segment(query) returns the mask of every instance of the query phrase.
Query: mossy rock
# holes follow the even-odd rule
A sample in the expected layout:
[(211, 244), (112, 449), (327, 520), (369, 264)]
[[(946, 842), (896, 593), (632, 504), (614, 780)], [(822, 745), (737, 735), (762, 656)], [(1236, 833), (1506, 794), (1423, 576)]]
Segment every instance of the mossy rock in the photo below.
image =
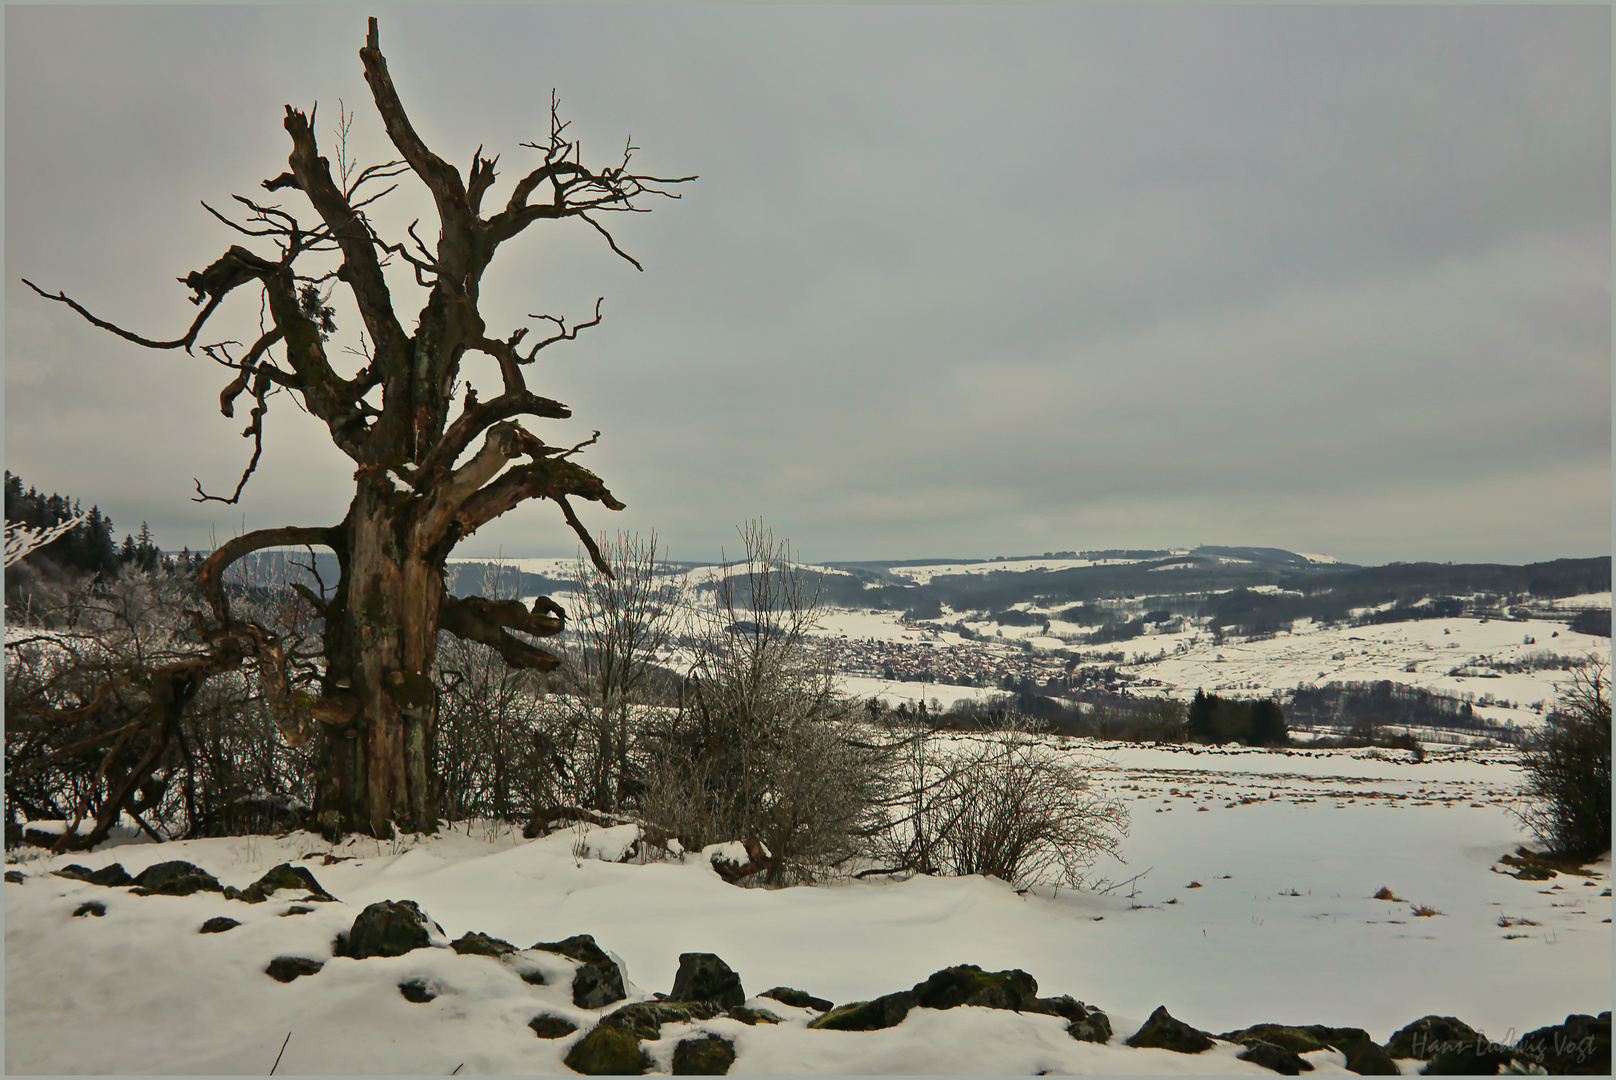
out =
[(415, 902), (408, 900), (397, 901), (387, 900), (368, 905), (355, 920), (342, 947), (342, 955), (358, 959), (376, 956), (397, 956), (432, 945), (428, 918)]
[(1105, 1013), (1093, 1009), (1084, 1019), (1070, 1022), (1065, 1030), (1073, 1039), (1103, 1044), (1109, 1042), (1115, 1033)]
[(1314, 1066), (1300, 1057), (1297, 1052), (1266, 1042), (1254, 1040), (1246, 1044), (1248, 1048), (1236, 1056), (1239, 1060), (1251, 1062), (1260, 1066), (1285, 1075), (1297, 1075), (1305, 1071), (1313, 1071)]
[(601, 1021), (602, 1025), (618, 1027), (633, 1032), (638, 1038), (653, 1042), (660, 1037), (660, 1025), (672, 1023), (693, 1023), (712, 1019), (720, 1014), (720, 1007), (714, 1002), (691, 1002), (649, 1001), (626, 1005), (605, 1016)]
[(1517, 1049), (1531, 1055), (1531, 1060), (1545, 1067), (1553, 1075), (1611, 1075), (1611, 1014), (1607, 1011), (1596, 1017), (1584, 1014), (1569, 1015), (1563, 1024), (1536, 1029), (1521, 1038), (1516, 1044)]
[(732, 1042), (717, 1035), (707, 1035), (699, 1038), (682, 1040), (675, 1047), (672, 1064), (672, 1075), (725, 1075), (734, 1063), (736, 1056)]
[(307, 868), (286, 863), (282, 863), (268, 871), (256, 881), (244, 889), (225, 888), (224, 892), (227, 899), (236, 899), (255, 904), (265, 901), (273, 891), (284, 889), (294, 889), (305, 890), (307, 894), (301, 899), (329, 902), (337, 899), (322, 888)]
[(432, 1001), (438, 995), (424, 979), (413, 979), (399, 984), (398, 988), (402, 996), (408, 1001), (414, 1003), (426, 1003)]
[(633, 1032), (623, 1027), (602, 1023), (573, 1045), (564, 1058), (564, 1063), (575, 1072), (587, 1075), (640, 1075), (646, 1073), (652, 1065), (651, 1058), (640, 1046), (639, 1040)]
[(580, 934), (555, 942), (541, 942), (533, 945), (532, 949), (564, 955), (581, 963), (605, 966), (612, 964), (611, 958), (596, 942), (592, 935)]
[(1159, 1006), (1139, 1030), (1124, 1041), (1124, 1045), (1139, 1048), (1158, 1048), (1185, 1054), (1196, 1054), (1212, 1048), (1215, 1044), (1211, 1036), (1172, 1017), (1163, 1006)]
[(678, 1001), (712, 1001), (722, 1006), (740, 1006), (747, 999), (740, 978), (719, 956), (709, 953), (684, 953), (679, 957), (679, 965), (669, 997)]
[(199, 933), (209, 934), (225, 932), (237, 926), (241, 925), (240, 921), (224, 916), (218, 916), (206, 920), (200, 928)]
[(870, 1001), (853, 1003), (835, 1008), (809, 1022), (807, 1027), (817, 1029), (857, 1031), (877, 1030), (898, 1026), (917, 1003), (914, 991), (904, 991), (879, 997)]
[(581, 966), (575, 971), (571, 988), (574, 1005), (583, 1008), (601, 1008), (626, 997), (622, 972), (608, 954), (598, 946), (591, 935), (581, 934), (556, 942), (536, 943), (532, 949), (564, 955), (579, 962)]
[(1427, 1015), (1397, 1031), (1384, 1047), (1392, 1058), (1430, 1060), (1441, 1053), (1465, 1046), (1474, 1047), (1482, 1038), (1473, 1028), (1454, 1017)]
[(458, 954), (467, 955), (478, 955), (498, 958), (516, 952), (515, 946), (505, 941), (480, 932), (469, 932), (452, 942), (450, 947)]
[(1035, 1012), (1058, 1016), (1069, 1020), (1066, 1031), (1073, 1039), (1103, 1044), (1111, 1039), (1114, 1033), (1108, 1017), (1104, 1012), (1089, 1006), (1066, 995), (1049, 998), (1038, 998), (1024, 1004), (1023, 1011)]
[(106, 912), (106, 905), (99, 901), (88, 901), (81, 904), (72, 914), (76, 917), (88, 915), (102, 918)]
[(308, 958), (289, 956), (280, 956), (271, 961), (265, 970), (266, 974), (282, 983), (288, 983), (299, 977), (316, 974), (323, 968), (325, 962)]
[(1219, 1039), (1248, 1046), (1264, 1043), (1298, 1054), (1315, 1052), (1326, 1048), (1329, 1044), (1304, 1028), (1274, 1024), (1258, 1024), (1242, 1029), (1218, 1035)]
[(769, 1024), (778, 1024), (783, 1022), (782, 1018), (776, 1014), (766, 1009), (733, 1006), (727, 1010), (726, 1015), (749, 1026), (754, 1026), (760, 1023)]
[(123, 887), (131, 884), (135, 881), (119, 863), (113, 863), (99, 871), (92, 871), (87, 867), (77, 864), (71, 864), (59, 870), (53, 871), (53, 875), (107, 887)]
[(1399, 1075), (1399, 1071), (1390, 1054), (1373, 1040), (1366, 1030), (1359, 1028), (1345, 1028), (1320, 1025), (1312, 1025), (1299, 1029), (1344, 1054), (1346, 1058), (1346, 1066), (1350, 1071), (1363, 1075)]
[(547, 1014), (542, 1014), (529, 1021), (528, 1025), (540, 1039), (558, 1039), (571, 1034), (577, 1030), (577, 1025), (565, 1019)]
[(155, 864), (131, 879), (139, 895), (190, 895), (200, 891), (223, 892), (223, 887), (211, 874), (188, 862), (176, 860)]
[(1293, 1025), (1260, 1024), (1219, 1035), (1220, 1039), (1249, 1046), (1264, 1042), (1297, 1054), (1305, 1054), (1329, 1048), (1345, 1054), (1348, 1069), (1361, 1075), (1398, 1075), (1398, 1069), (1388, 1054), (1362, 1028), (1340, 1028), (1321, 1025)]
[(940, 970), (912, 988), (918, 1006), (934, 1009), (944, 1010), (963, 1005), (992, 1008), (1021, 1010), (1037, 998), (1037, 982), (1031, 975), (1019, 969), (987, 972), (975, 965), (960, 965)]
[(1420, 1075), (1498, 1075), (1502, 1068), (1518, 1058), (1525, 1058), (1509, 1047), (1498, 1045), (1485, 1040), (1472, 1046), (1440, 1052), (1420, 1070)]
[(785, 987), (776, 987), (764, 992), (758, 996), (771, 998), (793, 1007), (813, 1009), (822, 1012), (827, 1012), (834, 1007), (834, 1003), (828, 1000), (816, 997), (803, 991)]

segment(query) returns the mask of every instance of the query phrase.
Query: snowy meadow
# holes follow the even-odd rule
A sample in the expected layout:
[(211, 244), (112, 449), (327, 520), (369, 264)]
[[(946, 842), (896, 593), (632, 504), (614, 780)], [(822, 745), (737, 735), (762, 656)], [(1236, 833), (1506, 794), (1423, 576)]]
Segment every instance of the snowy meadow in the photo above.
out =
[[(1214, 1036), (1260, 1023), (1365, 1028), (1377, 1043), (1429, 1013), (1460, 1018), (1497, 1044), (1611, 1003), (1609, 861), (1540, 881), (1519, 880), (1499, 860), (1530, 840), (1510, 811), (1520, 781), (1512, 750), (1436, 750), (1420, 762), (1397, 750), (1264, 750), (1098, 744), (1094, 781), (1128, 802), (1133, 822), (1122, 855), (1093, 866), (1094, 889), (1017, 888), (985, 877), (847, 880), (774, 890), (728, 884), (701, 853), (625, 863), (637, 826), (564, 828), (530, 841), (506, 824), (466, 823), (434, 836), (327, 843), (308, 833), (153, 844), (130, 836), (89, 853), (56, 855), (25, 847), (9, 856), (6, 895), (7, 1072), (18, 1073), (413, 1073), (567, 1073), (566, 1053), (611, 1009), (579, 1009), (566, 990), (567, 961), (547, 953), (547, 984), (524, 982), (518, 963), (443, 947), (472, 931), (524, 946), (588, 933), (621, 964), (629, 1003), (669, 991), (684, 952), (716, 953), (740, 976), (748, 1004), (781, 1020), (750, 1025), (725, 1016), (665, 1025), (644, 1045), (655, 1071), (670, 1071), (677, 1043), (711, 1033), (734, 1042), (733, 1073), (1265, 1073), (1228, 1042), (1196, 1055), (1123, 1045), (1157, 1007)], [(758, 995), (783, 985), (840, 1005), (905, 990), (946, 966), (1026, 970), (1042, 995), (1069, 995), (1107, 1014), (1114, 1035), (1104, 1044), (1074, 1040), (1059, 1017), (998, 1009), (913, 1010), (896, 1026), (871, 1032), (808, 1029), (817, 1012)], [(255, 905), (210, 892), (144, 896), (53, 874), (74, 863), (96, 872), (117, 863), (132, 875), (171, 859), (195, 863), (225, 886), (244, 889), (281, 862), (306, 868), (335, 901), (300, 903), (306, 890), (282, 891)], [(369, 903), (413, 899), (434, 923), (432, 947), (360, 960), (334, 955), (335, 942)], [(282, 955), (324, 962), (315, 973), (284, 984), (264, 973)], [(529, 1023), (539, 1016), (560, 1017), (578, 1030), (558, 1039), (537, 1038)], [(1346, 1072), (1341, 1052), (1321, 1049), (1303, 1057), (1319, 1073)], [(198, 932), (220, 915), (240, 922), (224, 933)], [(423, 984), (431, 1000), (407, 1001), (399, 986)]]

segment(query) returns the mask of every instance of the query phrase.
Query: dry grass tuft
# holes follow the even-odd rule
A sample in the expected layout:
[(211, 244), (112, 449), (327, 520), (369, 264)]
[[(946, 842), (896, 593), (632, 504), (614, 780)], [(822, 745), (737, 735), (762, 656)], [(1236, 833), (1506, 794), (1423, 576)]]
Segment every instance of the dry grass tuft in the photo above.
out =
[(1387, 887), (1383, 886), (1371, 897), (1378, 900), (1401, 902), (1399, 898)]

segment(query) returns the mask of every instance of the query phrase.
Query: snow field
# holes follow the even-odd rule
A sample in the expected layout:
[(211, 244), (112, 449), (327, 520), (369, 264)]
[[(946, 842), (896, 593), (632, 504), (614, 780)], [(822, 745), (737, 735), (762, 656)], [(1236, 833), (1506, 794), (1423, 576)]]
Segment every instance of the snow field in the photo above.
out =
[[(563, 986), (568, 962), (551, 957), (552, 985), (530, 987), (502, 962), (430, 948), (387, 960), (331, 958), (332, 939), (371, 901), (412, 898), (453, 938), (476, 929), (520, 946), (588, 932), (625, 964), (632, 998), (670, 989), (680, 952), (714, 951), (738, 971), (749, 994), (784, 984), (842, 1003), (907, 988), (942, 967), (962, 963), (1030, 971), (1046, 996), (1066, 993), (1108, 1012), (1118, 1037), (1104, 1047), (1074, 1042), (1055, 1018), (985, 1010), (917, 1011), (895, 1029), (867, 1033), (807, 1031), (808, 1012), (754, 998), (788, 1023), (750, 1028), (728, 1019), (666, 1028), (650, 1051), (666, 1070), (677, 1039), (699, 1028), (735, 1038), (738, 1073), (1261, 1073), (1226, 1047), (1191, 1057), (1120, 1046), (1156, 1006), (1213, 1033), (1261, 1022), (1363, 1026), (1378, 1040), (1425, 1014), (1455, 1015), (1500, 1041), (1576, 1013), (1610, 1008), (1609, 862), (1594, 867), (1597, 876), (1521, 882), (1490, 868), (1527, 838), (1507, 809), (1519, 782), (1510, 752), (1434, 754), (1424, 763), (1363, 752), (1174, 750), (1117, 744), (1096, 754), (1095, 784), (1128, 803), (1134, 820), (1121, 862), (1095, 865), (1094, 878), (1139, 879), (1107, 893), (1011, 885), (985, 878), (849, 881), (771, 891), (724, 884), (701, 854), (646, 866), (615, 863), (634, 828), (563, 830), (529, 843), (507, 826), (475, 825), (396, 843), (351, 839), (335, 849), (310, 834), (112, 846), (74, 855), (19, 852), (25, 883), (5, 885), (8, 1072), (265, 1073), (291, 1031), (278, 1073), (566, 1073), (562, 1058), (574, 1039), (538, 1040), (525, 1024), (543, 1012), (589, 1027), (596, 1013), (574, 1008)], [(118, 860), (131, 873), (169, 858), (192, 861), (239, 888), (280, 862), (300, 860), (339, 901), (287, 916), (294, 895), (251, 906), (212, 894), (143, 897), (44, 874), (73, 861), (98, 869)], [(281, 954), (328, 960), (322, 972), (282, 985), (262, 973)], [(425, 1005), (404, 1001), (397, 983), (423, 978), (440, 996)], [(243, 921), (224, 934), (196, 933), (215, 914)], [(1312, 1055), (1318, 1073), (1342, 1072), (1337, 1054)], [(89, 899), (107, 904), (105, 918), (71, 915)], [(1385, 885), (1399, 900), (1371, 899)]]

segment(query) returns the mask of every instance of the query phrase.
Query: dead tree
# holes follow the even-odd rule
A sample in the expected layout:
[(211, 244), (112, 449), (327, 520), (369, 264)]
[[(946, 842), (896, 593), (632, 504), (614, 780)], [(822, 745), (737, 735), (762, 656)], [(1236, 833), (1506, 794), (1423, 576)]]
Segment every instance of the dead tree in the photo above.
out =
[[(540, 351), (599, 323), (600, 313), (573, 327), (548, 315), (549, 335), (526, 345), (527, 326), (493, 337), (479, 309), (480, 282), (499, 246), (536, 222), (576, 217), (596, 228), (612, 250), (634, 264), (598, 219), (606, 211), (644, 211), (634, 200), (695, 177), (657, 178), (630, 170), (631, 145), (617, 165), (587, 169), (552, 100), (548, 141), (528, 144), (543, 160), (516, 183), (504, 205), (486, 214), (482, 206), (496, 179), (495, 162), (477, 149), (466, 177), (430, 150), (416, 134), (390, 77), (373, 17), (360, 56), (377, 111), (402, 160), (353, 172), (339, 128), (338, 178), (317, 145), (312, 116), (287, 105), (284, 126), (291, 138), (290, 171), (262, 183), (270, 191), (293, 189), (306, 197), (317, 219), (306, 223), (284, 208), (237, 196), (245, 224), (205, 209), (273, 254), (233, 245), (214, 263), (181, 279), (201, 309), (182, 338), (151, 340), (99, 318), (63, 293), (35, 292), (71, 307), (95, 325), (151, 349), (200, 349), (232, 374), (219, 399), (227, 418), (243, 393), (253, 400), (246, 435), (255, 445), (241, 483), (257, 468), (269, 396), (280, 390), (295, 395), (355, 465), (355, 492), (345, 519), (326, 527), (290, 526), (249, 532), (214, 551), (200, 573), (212, 618), (202, 627), (209, 655), (170, 674), (156, 699), (185, 698), (191, 677), (246, 663), (255, 666), (277, 725), (290, 743), (317, 738), (317, 820), (327, 832), (434, 831), (436, 694), (431, 674), (439, 630), (494, 646), (510, 665), (543, 670), (558, 664), (557, 657), (510, 632), (544, 638), (563, 628), (555, 607), (447, 596), (443, 566), (452, 548), (476, 529), (529, 499), (552, 499), (603, 573), (611, 573), (568, 499), (579, 498), (622, 509), (600, 478), (572, 460), (582, 446), (550, 446), (522, 426), (519, 418), (567, 418), (565, 405), (529, 391), (523, 371)], [(291, 685), (280, 640), (269, 628), (232, 615), (222, 576), (231, 563), (252, 552), (281, 545), (319, 545), (334, 551), (342, 572), (330, 596), (304, 595), (324, 619), (325, 668), (316, 694)], [(434, 247), (422, 241), (414, 225), (392, 243), (378, 235), (364, 209), (392, 189), (377, 186), (409, 173), (428, 188), (436, 205), (440, 233)], [(347, 377), (334, 368), (324, 343), (334, 327), (324, 288), (346, 287), (363, 322), (365, 364)], [(198, 344), (210, 317), (240, 288), (262, 304), (261, 333), (249, 347)], [(399, 315), (383, 270), (395, 257), (407, 263), (427, 296), (412, 333)], [(466, 353), (481, 352), (497, 361), (502, 387), (484, 401), (468, 386), (455, 408)]]

